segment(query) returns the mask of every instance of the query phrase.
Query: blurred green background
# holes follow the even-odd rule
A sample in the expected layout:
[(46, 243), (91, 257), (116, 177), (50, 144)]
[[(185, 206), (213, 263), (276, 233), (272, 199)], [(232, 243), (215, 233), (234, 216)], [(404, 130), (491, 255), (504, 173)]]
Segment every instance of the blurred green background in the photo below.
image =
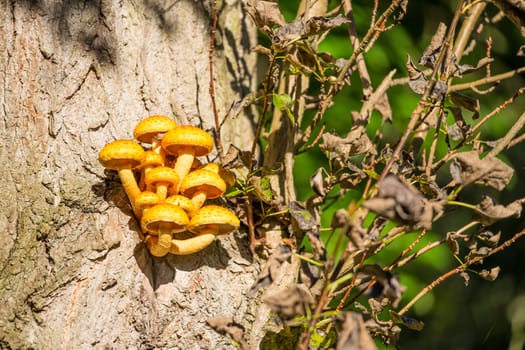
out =
[[(500, 276), (493, 282), (486, 281), (473, 274), (467, 287), (461, 277), (455, 276), (447, 280), (419, 301), (407, 314), (425, 322), (425, 328), (419, 332), (403, 329), (398, 345), (400, 349), (521, 349), (525, 341), (525, 238), (495, 256), (486, 259), (483, 268), (501, 267)], [(450, 24), (457, 1), (424, 1), (410, 0), (407, 14), (401, 24), (382, 34), (364, 58), (375, 88), (390, 70), (397, 69), (395, 78), (406, 77), (405, 65), (409, 54), (416, 63), (440, 22)], [(473, 51), (460, 62), (475, 65), (486, 53), (485, 40), (490, 36), (492, 40), (492, 55), (495, 60), (491, 67), (493, 75), (525, 65), (525, 58), (514, 55), (525, 42), (518, 30), (508, 19), (503, 19), (497, 24), (486, 23), (483, 31), (475, 36), (479, 42)], [(436, 277), (458, 265), (446, 247), (439, 247), (399, 270), (402, 284), (408, 287), (400, 306), (402, 306)], [(374, 115), (368, 129), (370, 136), (380, 127), (388, 142), (395, 143), (408, 121), (408, 117), (420, 98), (403, 85), (389, 90), (389, 98), (393, 111), (393, 125), (382, 124), (379, 115)], [(351, 126), (351, 111), (360, 109), (362, 96), (358, 74), (353, 74), (351, 86), (342, 90), (325, 116), (326, 130), (344, 136)], [(499, 203), (506, 204), (525, 195), (525, 156), (519, 152), (525, 152), (525, 144), (520, 144), (503, 153), (501, 158), (512, 164), (516, 172), (511, 184), (498, 196)], [(309, 189), (309, 178), (319, 167), (327, 164), (324, 155), (316, 149), (296, 157), (296, 181), (299, 199), (304, 200), (314, 193)], [(496, 115), (482, 130), (482, 140), (494, 140), (504, 135), (525, 109), (525, 97), (521, 96), (508, 108)], [(480, 99), (482, 117), (516, 92), (524, 83), (523, 75), (502, 82), (494, 91), (486, 95), (477, 95), (471, 91), (464, 92)], [(440, 239), (446, 232), (459, 228), (470, 219), (470, 212), (458, 210), (439, 220), (418, 246)], [(352, 52), (346, 29), (342, 27), (332, 32), (320, 46), (320, 51), (327, 51), (337, 58), (348, 58)], [(370, 25), (373, 1), (352, 1), (358, 34), (362, 37)], [(416, 233), (406, 236), (381, 253), (379, 260), (387, 265), (417, 237)], [(524, 219), (511, 219), (489, 227), (492, 232), (502, 231), (502, 241), (525, 227)], [(328, 226), (334, 210), (346, 207), (352, 199), (358, 199), (361, 191), (358, 189), (339, 199), (323, 212), (323, 225)], [(299, 0), (280, 1), (280, 6), (288, 22), (295, 17)], [(484, 190), (480, 188), (463, 195), (462, 200), (476, 204)], [(490, 3), (485, 10), (487, 20), (493, 18), (499, 11)], [(483, 76), (485, 70), (469, 75), (464, 81), (471, 81)], [(390, 2), (380, 1), (380, 9), (384, 9)], [(334, 8), (338, 2), (332, 1), (329, 8)]]

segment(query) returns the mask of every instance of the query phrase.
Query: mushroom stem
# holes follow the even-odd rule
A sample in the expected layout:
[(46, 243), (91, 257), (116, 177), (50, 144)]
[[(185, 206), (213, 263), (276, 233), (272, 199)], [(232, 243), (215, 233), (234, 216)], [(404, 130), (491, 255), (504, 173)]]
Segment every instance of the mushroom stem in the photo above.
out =
[(164, 248), (170, 248), (172, 239), (172, 227), (171, 223), (165, 222), (161, 222), (160, 224), (159, 222), (158, 237), (158, 245)]
[(150, 235), (148, 235), (145, 240), (146, 245), (148, 249), (153, 256), (160, 257), (167, 255), (169, 251), (169, 248), (167, 248), (163, 247), (158, 244), (158, 238)]
[(192, 254), (198, 252), (202, 250), (211, 244), (215, 240), (215, 235), (211, 234), (203, 234), (185, 240), (173, 239), (171, 241), (171, 247), (169, 253), (177, 255), (187, 255)]
[(131, 204), (134, 213), (136, 217), (141, 218), (141, 212), (136, 208), (135, 201), (137, 197), (141, 192), (140, 188), (139, 188), (132, 170), (128, 168), (123, 168), (118, 170), (118, 172), (121, 182)]
[(178, 174), (181, 181), (183, 180), (186, 175), (190, 172), (194, 159), (194, 151), (192, 147), (182, 147), (178, 152), (178, 156), (174, 165), (174, 169)]
[(197, 191), (192, 197), (191, 199), (194, 204), (196, 208), (196, 210), (200, 209), (206, 200), (207, 198), (207, 193), (204, 191)]

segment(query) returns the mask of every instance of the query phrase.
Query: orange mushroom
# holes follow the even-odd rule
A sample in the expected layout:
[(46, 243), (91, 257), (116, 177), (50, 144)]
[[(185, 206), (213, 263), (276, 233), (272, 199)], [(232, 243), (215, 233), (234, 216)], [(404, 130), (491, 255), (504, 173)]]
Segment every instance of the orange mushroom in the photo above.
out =
[(171, 241), (173, 233), (181, 232), (184, 231), (189, 223), (189, 219), (186, 213), (180, 207), (167, 203), (162, 203), (154, 206), (144, 212), (141, 221), (141, 226), (144, 231), (159, 236), (158, 244), (162, 247), (167, 248), (171, 248)]
[(133, 133), (135, 138), (139, 141), (144, 143), (151, 144), (151, 149), (159, 154), (160, 148), (160, 141), (163, 135), (169, 131), (177, 126), (177, 125), (173, 120), (168, 117), (160, 115), (152, 115), (141, 120), (136, 126)]
[(178, 206), (184, 210), (190, 218), (196, 210), (194, 203), (188, 198), (184, 196), (180, 195), (173, 195), (166, 198), (165, 203), (169, 203)]
[(191, 198), (197, 210), (201, 207), (206, 199), (213, 199), (223, 195), (226, 189), (226, 185), (219, 175), (211, 171), (203, 169), (197, 169), (186, 176), (183, 180), (180, 186), (180, 193), (185, 196)]
[(165, 166), (162, 166), (151, 169), (146, 175), (145, 180), (146, 185), (156, 188), (156, 193), (162, 203), (166, 198), (169, 191), (175, 191), (179, 185), (180, 179), (177, 173), (174, 169)]
[(187, 175), (190, 170), (195, 157), (202, 156), (209, 154), (213, 147), (213, 139), (206, 131), (194, 126), (187, 125), (185, 126), (179, 126), (166, 133), (162, 139), (162, 147), (167, 153), (177, 156), (174, 168), (177, 172), (181, 180)]
[(135, 206), (135, 199), (141, 192), (139, 188), (132, 169), (138, 166), (144, 153), (144, 150), (141, 145), (134, 141), (130, 140), (117, 140), (105, 145), (99, 154), (99, 161), (104, 167), (118, 171), (121, 182), (131, 204), (135, 216), (140, 217), (140, 213)]
[(229, 233), (237, 229), (240, 225), (240, 221), (232, 211), (226, 208), (216, 205), (206, 205), (197, 211), (192, 217), (188, 226), (188, 230), (198, 235), (207, 234), (221, 235)]
[(225, 169), (220, 165), (216, 163), (208, 163), (203, 166), (200, 168), (207, 170), (217, 173), (223, 180), (228, 188), (232, 187), (235, 183), (235, 176), (233, 172), (229, 170)]
[(145, 179), (146, 174), (153, 168), (164, 165), (165, 159), (159, 154), (153, 151), (149, 150), (144, 152), (141, 162), (138, 168), (141, 170), (141, 174), (139, 184), (139, 188), (142, 190), (147, 190), (151, 191), (153, 188), (146, 188)]
[(141, 218), (146, 211), (150, 208), (160, 203), (160, 200), (156, 193), (149, 191), (143, 191), (143, 192), (139, 194), (136, 198), (136, 208), (140, 211), (141, 215), (138, 217)]
[(159, 240), (158, 241), (158, 236), (148, 235), (147, 235), (145, 239), (145, 243), (148, 249), (153, 256), (160, 257), (164, 256), (168, 254), (170, 250), (170, 248), (166, 248), (158, 244)]

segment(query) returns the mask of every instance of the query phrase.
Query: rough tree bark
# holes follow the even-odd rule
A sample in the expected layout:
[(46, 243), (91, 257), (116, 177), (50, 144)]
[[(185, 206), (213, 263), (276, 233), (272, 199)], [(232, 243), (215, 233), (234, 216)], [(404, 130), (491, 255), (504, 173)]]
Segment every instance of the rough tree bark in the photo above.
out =
[[(212, 19), (209, 1), (179, 0), (96, 1), (74, 0), (1, 0), (0, 19), (0, 124), (1, 149), (0, 247), (0, 348), (27, 349), (235, 349), (230, 341), (207, 326), (206, 319), (223, 314), (241, 319), (252, 306), (243, 294), (252, 285), (258, 266), (252, 262), (243, 233), (222, 237), (206, 250), (193, 256), (153, 259), (138, 239), (136, 224), (115, 172), (104, 171), (97, 161), (98, 151), (110, 140), (132, 137), (133, 126), (143, 117), (154, 114), (170, 115), (178, 121), (212, 130), (214, 125), (209, 89), (208, 49)], [(255, 59), (249, 49), (255, 45), (255, 31), (238, 0), (218, 1), (219, 23), (215, 56), (216, 92), (220, 116), (224, 116), (231, 104), (253, 88)], [(232, 143), (248, 150), (253, 139), (250, 115), (242, 114), (235, 119), (227, 120), (222, 130), (223, 148)]]

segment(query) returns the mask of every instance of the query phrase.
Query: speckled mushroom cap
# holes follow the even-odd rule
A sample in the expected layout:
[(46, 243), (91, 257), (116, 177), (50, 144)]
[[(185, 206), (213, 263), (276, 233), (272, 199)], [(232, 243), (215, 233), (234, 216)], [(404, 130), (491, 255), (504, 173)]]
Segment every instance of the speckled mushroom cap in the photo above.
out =
[(105, 167), (109, 169), (118, 170), (124, 168), (132, 169), (138, 166), (145, 151), (140, 144), (132, 140), (117, 140), (105, 145), (99, 154), (99, 162)]
[(175, 128), (166, 133), (162, 139), (161, 145), (167, 153), (174, 155), (179, 155), (180, 151), (186, 149), (193, 149), (193, 155), (197, 157), (206, 155), (210, 153), (213, 147), (213, 139), (207, 132), (197, 127), (189, 125), (183, 125)]
[[(153, 186), (166, 186), (167, 189), (172, 188), (177, 188), (179, 184), (180, 179), (177, 173), (174, 169), (164, 166), (160, 166), (149, 170), (145, 177), (145, 184)], [(159, 199), (163, 200), (167, 197), (165, 192)], [(156, 194), (159, 195), (159, 193)]]
[(186, 212), (189, 217), (191, 217), (196, 210), (196, 208), (193, 202), (188, 198), (184, 196), (180, 195), (172, 195), (167, 198), (166, 197), (165, 203), (167, 203), (175, 205), (181, 208)]
[(235, 230), (240, 226), (240, 221), (232, 211), (223, 207), (215, 205), (206, 205), (197, 211), (192, 217), (187, 229), (196, 234), (203, 233), (213, 233), (217, 235), (226, 234)]
[(205, 192), (208, 199), (213, 199), (223, 195), (226, 189), (226, 184), (219, 175), (211, 171), (203, 169), (198, 169), (189, 173), (182, 181), (180, 187), (180, 193), (188, 197), (193, 197), (198, 192)]
[(144, 231), (157, 235), (162, 228), (162, 226), (169, 226), (169, 230), (172, 232), (180, 232), (184, 231), (189, 223), (189, 219), (184, 210), (177, 206), (167, 203), (161, 203), (152, 207), (143, 214), (141, 221), (141, 226)]
[(143, 191), (136, 197), (135, 202), (136, 207), (140, 210), (140, 211), (143, 216), (144, 211), (145, 211), (154, 206), (160, 203), (160, 200), (156, 193), (149, 191)]
[(163, 134), (176, 127), (177, 125), (173, 120), (168, 117), (160, 115), (155, 115), (142, 119), (136, 126), (134, 130), (134, 137), (141, 142), (147, 143), (151, 144), (160, 134)]

